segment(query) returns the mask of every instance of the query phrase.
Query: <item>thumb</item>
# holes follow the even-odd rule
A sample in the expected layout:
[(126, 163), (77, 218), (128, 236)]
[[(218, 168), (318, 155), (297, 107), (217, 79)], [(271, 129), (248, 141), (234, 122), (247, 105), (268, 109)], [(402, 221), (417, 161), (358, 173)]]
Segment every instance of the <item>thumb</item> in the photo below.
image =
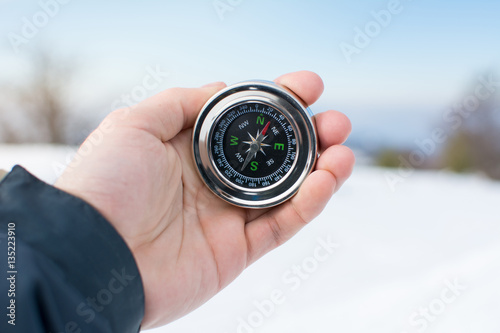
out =
[(200, 88), (172, 88), (161, 92), (143, 101), (129, 111), (125, 119), (126, 125), (132, 127), (144, 130), (155, 136), (164, 142), (170, 140), (182, 130), (193, 126), (196, 119), (204, 104), (218, 91), (227, 86), (221, 82), (216, 82)]

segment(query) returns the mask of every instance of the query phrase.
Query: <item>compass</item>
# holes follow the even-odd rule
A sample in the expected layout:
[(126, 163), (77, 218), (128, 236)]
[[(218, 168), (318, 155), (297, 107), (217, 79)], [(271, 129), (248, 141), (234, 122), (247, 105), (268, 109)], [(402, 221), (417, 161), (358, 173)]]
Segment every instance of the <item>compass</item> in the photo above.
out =
[(311, 113), (304, 103), (291, 91), (272, 82), (262, 81), (246, 81), (225, 88), (212, 97), (204, 106), (198, 117), (193, 130), (193, 145), (194, 159), (201, 178), (211, 191), (224, 200), (236, 206), (251, 208), (262, 208), (275, 206), (291, 198), (297, 191), (314, 166), (317, 156), (317, 138)]

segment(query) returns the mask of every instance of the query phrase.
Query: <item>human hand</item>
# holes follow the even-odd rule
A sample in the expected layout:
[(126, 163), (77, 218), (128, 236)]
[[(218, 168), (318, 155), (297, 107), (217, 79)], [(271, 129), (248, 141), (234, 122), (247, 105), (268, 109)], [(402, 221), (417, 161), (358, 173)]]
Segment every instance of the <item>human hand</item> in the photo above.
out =
[[(204, 87), (192, 89), (169, 89), (138, 104), (131, 109), (122, 109), (112, 112), (97, 130), (104, 136), (101, 143), (94, 145), (88, 140), (79, 148), (86, 151), (85, 157), (71, 164), (56, 183), (57, 187), (83, 199), (100, 211), (122, 236), (132, 251), (142, 277), (145, 295), (145, 315), (142, 325), (143, 329), (164, 325), (194, 310), (227, 285), (254, 261), (286, 241), (321, 212), (333, 194), (351, 174), (354, 162), (353, 153), (342, 145), (350, 132), (351, 126), (347, 117), (334, 110), (315, 115), (320, 153), (315, 168), (292, 199), (274, 208), (255, 210), (235, 207), (219, 199), (201, 181), (192, 157), (191, 143), (192, 127), (204, 103), (219, 90), (226, 86), (221, 82)], [(323, 92), (323, 83), (316, 74), (309, 72), (297, 72), (282, 76), (274, 81), (289, 88), (309, 105), (313, 104)]]

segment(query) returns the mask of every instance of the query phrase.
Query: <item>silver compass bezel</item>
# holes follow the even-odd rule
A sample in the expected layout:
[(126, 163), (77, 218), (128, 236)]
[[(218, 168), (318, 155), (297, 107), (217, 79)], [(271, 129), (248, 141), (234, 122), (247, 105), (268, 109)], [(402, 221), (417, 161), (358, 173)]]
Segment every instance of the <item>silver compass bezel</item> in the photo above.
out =
[[(203, 107), (196, 121), (193, 131), (193, 150), (194, 160), (201, 178), (210, 190), (220, 198), (236, 206), (248, 208), (265, 208), (275, 206), (291, 198), (297, 191), (314, 166), (317, 158), (317, 140), (314, 120), (310, 111), (302, 100), (289, 90), (272, 82), (264, 81), (246, 81), (228, 87), (215, 94)], [(252, 102), (270, 105), (282, 113), (293, 128), (295, 133), (296, 141), (296, 157), (291, 168), (281, 180), (267, 187), (261, 188), (245, 188), (228, 180), (217, 168), (212, 154), (211, 139), (215, 126), (220, 118), (235, 106)]]

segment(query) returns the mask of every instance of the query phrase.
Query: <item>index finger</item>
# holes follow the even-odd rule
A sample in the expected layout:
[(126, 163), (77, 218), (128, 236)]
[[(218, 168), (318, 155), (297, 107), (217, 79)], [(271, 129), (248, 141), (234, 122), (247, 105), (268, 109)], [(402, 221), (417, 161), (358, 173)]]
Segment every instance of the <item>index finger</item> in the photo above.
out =
[(291, 90), (297, 95), (309, 106), (315, 103), (322, 94), (324, 89), (324, 85), (322, 79), (315, 73), (308, 71), (298, 71), (300, 72), (289, 73), (281, 76), (276, 79), (275, 82), (286, 87)]

